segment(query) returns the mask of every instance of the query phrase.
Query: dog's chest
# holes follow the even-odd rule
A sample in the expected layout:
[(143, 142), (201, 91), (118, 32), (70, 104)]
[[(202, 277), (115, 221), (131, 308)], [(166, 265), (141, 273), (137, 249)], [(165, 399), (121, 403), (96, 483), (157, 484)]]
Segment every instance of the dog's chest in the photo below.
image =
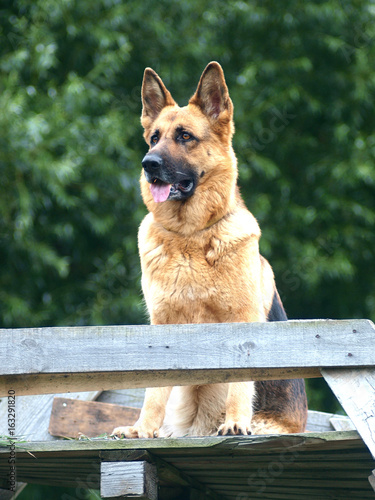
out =
[(142, 287), (148, 309), (153, 323), (182, 323), (219, 322), (239, 320), (238, 309), (247, 309), (247, 303), (251, 301), (251, 285), (248, 273), (248, 249), (245, 244), (235, 246), (217, 238), (211, 237), (205, 241), (201, 239), (174, 238), (148, 238), (140, 247), (142, 270)]
[(208, 295), (212, 296), (215, 290), (215, 286), (217, 271), (214, 266), (207, 261), (206, 251), (204, 247), (198, 245), (193, 241), (176, 246), (175, 241), (165, 241), (159, 243), (152, 248), (152, 242), (141, 256), (143, 286), (145, 295), (152, 294), (154, 299), (156, 294), (164, 300), (171, 303), (178, 302), (182, 300), (190, 300), (203, 299)]

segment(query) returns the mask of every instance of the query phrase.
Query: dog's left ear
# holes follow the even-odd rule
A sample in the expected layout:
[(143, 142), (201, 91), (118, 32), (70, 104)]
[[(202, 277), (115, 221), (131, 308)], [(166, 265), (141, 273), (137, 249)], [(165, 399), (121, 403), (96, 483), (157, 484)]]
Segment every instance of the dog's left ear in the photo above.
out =
[(188, 104), (193, 104), (199, 106), (206, 115), (213, 121), (224, 119), (226, 121), (232, 120), (233, 112), (233, 105), (229, 95), (222, 68), (218, 62), (210, 62), (202, 73), (197, 89), (195, 93), (190, 100)]

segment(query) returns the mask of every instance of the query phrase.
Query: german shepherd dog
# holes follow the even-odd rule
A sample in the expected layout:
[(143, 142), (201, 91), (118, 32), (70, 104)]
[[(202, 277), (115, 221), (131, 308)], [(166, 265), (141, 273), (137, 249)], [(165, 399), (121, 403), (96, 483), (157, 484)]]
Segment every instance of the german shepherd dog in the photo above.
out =
[[(142, 119), (144, 138), (151, 148), (142, 161), (141, 190), (143, 199), (149, 211), (139, 229), (139, 248), (142, 270), (142, 288), (152, 324), (170, 324), (279, 321), (288, 320), (274, 282), (272, 267), (259, 253), (260, 230), (256, 219), (246, 208), (237, 188), (237, 161), (232, 147), (233, 125), (233, 108), (221, 66), (212, 61), (204, 70), (195, 93), (185, 107), (178, 106), (158, 75), (150, 67), (145, 70), (142, 88)], [(140, 417), (133, 426), (115, 428), (112, 435), (129, 438), (146, 438), (169, 436), (237, 435), (304, 432), (307, 415), (307, 404), (303, 379), (274, 381), (229, 383), (196, 386), (153, 388), (147, 389)]]

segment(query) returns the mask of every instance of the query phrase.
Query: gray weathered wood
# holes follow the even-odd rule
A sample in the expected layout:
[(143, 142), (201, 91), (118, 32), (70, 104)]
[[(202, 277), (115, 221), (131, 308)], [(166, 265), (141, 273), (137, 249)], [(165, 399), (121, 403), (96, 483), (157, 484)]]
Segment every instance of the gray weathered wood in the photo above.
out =
[(11, 491), (6, 489), (0, 489), (0, 500), (16, 500), (16, 499), (24, 489), (27, 485), (26, 483), (16, 482), (16, 486), (15, 491)]
[(138, 408), (142, 408), (145, 393), (145, 389), (141, 388), (139, 389), (110, 390), (101, 392), (101, 393), (96, 400), (101, 402), (113, 404), (117, 404), (127, 406)]
[[(148, 460), (134, 453), (148, 450), (152, 461), (156, 456), (159, 469), (161, 459), (206, 487), (214, 489), (216, 493), (224, 498), (233, 498), (243, 492), (246, 498), (273, 498), (282, 491), (285, 500), (301, 498), (316, 499), (334, 498), (343, 499), (348, 497), (363, 500), (373, 498), (373, 490), (367, 478), (374, 465), (369, 452), (357, 432), (343, 432), (309, 433), (294, 435), (242, 436), (223, 436), (204, 438), (180, 438), (117, 440), (55, 441), (47, 443), (25, 443), (25, 450), (18, 453), (18, 473), (20, 478), (31, 478), (44, 484), (63, 485), (81, 488), (83, 482), (91, 488), (99, 487), (99, 475), (94, 465), (103, 454), (111, 462), (118, 461), (121, 449), (125, 451), (123, 460)], [(161, 487), (175, 487), (176, 475), (170, 469), (162, 471)], [(5, 450), (0, 455), (0, 472), (7, 468), (7, 455)], [(259, 480), (266, 481), (266, 494), (258, 494)], [(177, 485), (184, 487), (177, 477)], [(27, 448), (36, 458), (27, 453)]]
[(336, 416), (335, 416), (330, 419), (331, 426), (332, 425), (334, 430), (339, 431), (343, 431), (354, 430), (356, 429), (354, 425), (350, 419), (346, 417)]
[(311, 432), (319, 432), (339, 430), (343, 431), (346, 430), (355, 430), (355, 427), (349, 418), (345, 416), (337, 415), (330, 413), (321, 412), (317, 411), (309, 410), (308, 415), (306, 430)]
[[(16, 426), (15, 430), (17, 436), (21, 436), (30, 441), (48, 441), (57, 439), (49, 434), (48, 428), (53, 402), (55, 396), (88, 401), (94, 400), (100, 393), (96, 391), (81, 393), (72, 393), (54, 394), (38, 396), (16, 396)], [(3, 398), (0, 403), (0, 435), (8, 435), (7, 422), (7, 398)]]
[(157, 474), (155, 466), (144, 461), (132, 462), (119, 462), (102, 462), (101, 465), (100, 493), (102, 498), (134, 498), (142, 500), (157, 500)]
[[(16, 396), (16, 426), (15, 431), (17, 436), (21, 436), (30, 441), (48, 441), (57, 439), (48, 433), (48, 426), (54, 397), (54, 393), (49, 395), (33, 396)], [(0, 400), (0, 435), (8, 435), (7, 419), (8, 411), (8, 401), (6, 397)], [(62, 397), (69, 397), (73, 399), (79, 399), (87, 401), (95, 399), (101, 392), (96, 391), (81, 393), (58, 394)], [(9, 490), (0, 490), (0, 500), (15, 499), (27, 485), (24, 483), (17, 483), (15, 492), (9, 492)]]
[[(185, 474), (179, 469), (157, 456), (155, 453), (151, 454), (145, 450), (115, 450), (111, 451), (104, 451), (100, 452), (100, 455), (102, 462), (131, 461), (146, 461), (157, 466), (157, 474), (159, 481), (165, 484), (171, 484), (175, 486), (189, 487), (190, 491), (194, 489), (195, 495), (199, 490), (205, 500), (224, 500), (224, 498), (195, 478)], [(198, 498), (198, 496), (192, 496), (189, 498)]]
[[(326, 369), (322, 369), (322, 374), (350, 418), (375, 459), (375, 369), (339, 369)], [(375, 351), (374, 346), (371, 350)]]
[(375, 492), (375, 468), (370, 475), (368, 479), (371, 485)]
[[(276, 449), (283, 449), (287, 446), (298, 446), (304, 443), (313, 446), (317, 443), (329, 442), (332, 449), (335, 442), (339, 443), (343, 441), (353, 443), (356, 447), (361, 446), (362, 441), (357, 431), (337, 431), (335, 432), (317, 432), (294, 434), (266, 435), (237, 436), (189, 437), (174, 438), (136, 439), (127, 439), (69, 440), (56, 440), (48, 442), (27, 442), (19, 444), (19, 452), (44, 452), (53, 453), (91, 450), (131, 450), (140, 449), (152, 452), (156, 449), (184, 449), (184, 454), (189, 447), (193, 450), (214, 448), (218, 445), (227, 451), (239, 446), (243, 450), (246, 446), (259, 445), (265, 443), (272, 443)], [(0, 447), (0, 457), (8, 454), (8, 448)]]
[(0, 395), (6, 395), (9, 388), (17, 389), (18, 394), (46, 393), (67, 390), (82, 391), (92, 389), (100, 390), (159, 385), (183, 385), (252, 379), (257, 380), (320, 376), (320, 368), (375, 366), (375, 329), (373, 323), (367, 320), (348, 320), (342, 321), (318, 320), (265, 323), (251, 323), (184, 325), (84, 327), (0, 330)]

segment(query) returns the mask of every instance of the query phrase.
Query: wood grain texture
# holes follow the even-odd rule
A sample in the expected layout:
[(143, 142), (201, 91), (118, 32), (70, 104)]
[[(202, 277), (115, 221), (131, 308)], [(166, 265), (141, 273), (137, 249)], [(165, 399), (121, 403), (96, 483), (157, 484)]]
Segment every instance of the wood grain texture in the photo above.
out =
[[(17, 472), (20, 480), (30, 480), (41, 484), (62, 485), (81, 488), (83, 483), (92, 488), (98, 488), (100, 483), (100, 461), (148, 460), (147, 455), (156, 460), (155, 465), (160, 468), (160, 460), (169, 464), (160, 476), (160, 500), (179, 498), (170, 494), (170, 488), (192, 484), (192, 479), (199, 489), (209, 487), (224, 498), (272, 500), (276, 498), (287, 500), (307, 499), (370, 500), (374, 498), (374, 492), (368, 481), (368, 476), (375, 466), (370, 453), (357, 432), (343, 432), (309, 433), (293, 435), (243, 436), (198, 438), (156, 439), (63, 441), (59, 440), (46, 443), (21, 443), (24, 448), (17, 453)], [(0, 475), (8, 469), (8, 450), (0, 450)], [(195, 499), (200, 496), (190, 496)]]
[(182, 325), (83, 327), (0, 330), (0, 395), (5, 395), (10, 387), (17, 388), (18, 394), (44, 393), (70, 390), (81, 391), (95, 389), (99, 390), (169, 385), (183, 385), (244, 380), (258, 380), (320, 376), (320, 368), (375, 366), (375, 331), (373, 323), (367, 320), (316, 320), (266, 323), (250, 323)]
[[(51, 412), (54, 396), (55, 395), (26, 396), (16, 396), (16, 427), (15, 431), (17, 436), (22, 436), (26, 439), (30, 440), (43, 441), (55, 440), (56, 438), (50, 435), (48, 431), (48, 424)], [(8, 402), (6, 397), (0, 400), (0, 435), (8, 435), (7, 417), (8, 413)], [(61, 397), (67, 396), (79, 400), (91, 400), (96, 398), (100, 394), (97, 390), (92, 392), (60, 394)], [(16, 498), (27, 485), (24, 483), (17, 483), (16, 491), (14, 493), (6, 490), (0, 490), (0, 500), (6, 500)]]
[[(167, 484), (168, 486), (188, 488), (194, 491), (194, 496), (191, 495), (190, 498), (198, 498), (195, 494), (195, 492), (200, 491), (203, 496), (204, 500), (224, 500), (224, 498), (216, 493), (198, 480), (191, 477), (185, 474), (179, 469), (171, 465), (167, 462), (159, 457), (144, 450), (114, 450), (112, 451), (101, 451), (100, 455), (102, 462), (107, 461), (111, 462), (122, 461), (138, 461), (142, 460), (156, 465), (159, 484)], [(168, 499), (172, 498), (169, 494)]]
[(330, 370), (326, 368), (322, 370), (322, 374), (350, 418), (375, 459), (375, 369), (339, 369)]
[(370, 475), (368, 479), (371, 485), (375, 492), (375, 468)]
[(319, 432), (339, 430), (341, 431), (356, 430), (351, 420), (347, 417), (330, 413), (321, 412), (312, 410), (308, 410), (308, 416), (306, 430), (310, 432), (314, 432), (319, 431)]
[(142, 408), (145, 393), (145, 389), (142, 388), (140, 389), (110, 390), (101, 392), (96, 400), (104, 403), (117, 404), (131, 407), (136, 408)]
[[(70, 452), (91, 452), (105, 450), (135, 450), (140, 449), (152, 452), (156, 450), (173, 450), (177, 451), (183, 449), (185, 455), (190, 448), (195, 453), (200, 449), (206, 451), (212, 449), (220, 448), (224, 454), (234, 449), (243, 449), (256, 446), (257, 450), (270, 447), (275, 451), (291, 447), (301, 446), (311, 449), (320, 448), (326, 441), (333, 450), (336, 442), (340, 447), (342, 442), (345, 442), (345, 447), (365, 447), (357, 431), (338, 431), (334, 432), (316, 432), (296, 434), (264, 435), (238, 436), (190, 437), (172, 438), (136, 439), (109, 439), (87, 440), (61, 440), (19, 443), (18, 453), (52, 453), (56, 454)], [(8, 453), (8, 448), (0, 447), (0, 457), (4, 458)]]
[(157, 500), (157, 475), (155, 466), (144, 461), (137, 462), (101, 462), (100, 493), (102, 498), (123, 498), (127, 497), (142, 500)]
[(88, 437), (93, 437), (101, 435), (105, 433), (110, 434), (119, 422), (123, 425), (133, 425), (138, 418), (140, 413), (140, 409), (105, 403), (94, 401), (82, 401), (66, 398), (59, 398), (55, 397), (53, 403), (49, 427), (49, 433), (54, 436), (61, 437), (77, 438), (82, 434)]

